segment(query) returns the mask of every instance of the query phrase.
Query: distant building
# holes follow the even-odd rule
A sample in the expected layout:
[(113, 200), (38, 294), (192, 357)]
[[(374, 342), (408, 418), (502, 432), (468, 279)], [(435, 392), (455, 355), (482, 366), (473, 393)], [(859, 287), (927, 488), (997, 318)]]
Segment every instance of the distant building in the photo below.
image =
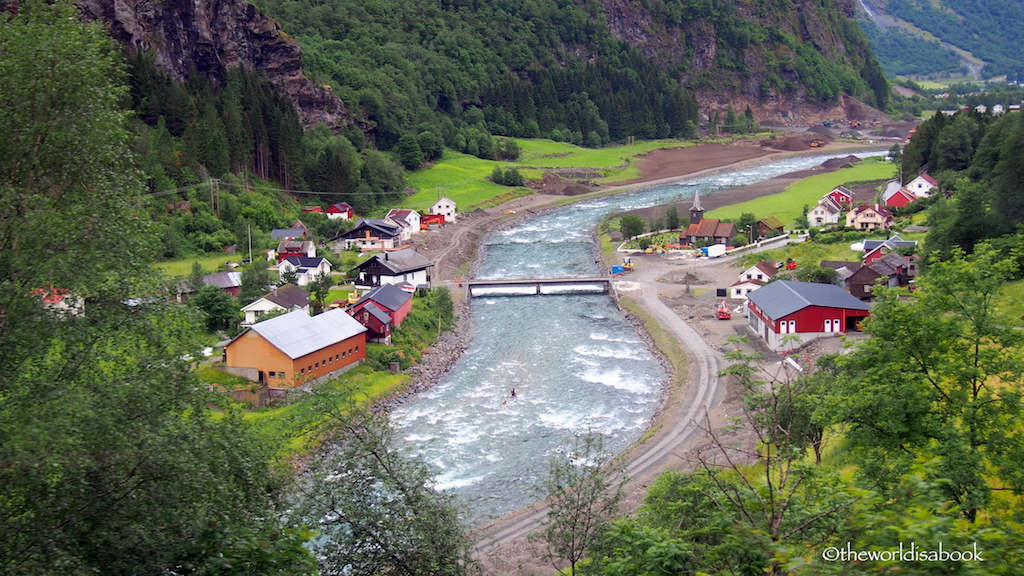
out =
[(293, 312), (299, 310), (309, 314), (310, 295), (308, 291), (292, 284), (286, 284), (277, 288), (251, 303), (241, 308), (244, 315), (243, 326), (251, 325), (259, 321), (264, 315), (274, 312)]
[(926, 173), (921, 173), (921, 174), (906, 184), (906, 188), (918, 197), (930, 197), (934, 189), (940, 184), (932, 177)]
[(456, 216), (456, 203), (446, 196), (444, 196), (434, 203), (429, 210), (429, 214), (440, 215), (444, 217), (446, 223), (455, 222)]
[(354, 208), (346, 202), (342, 202), (331, 205), (326, 212), (328, 219), (336, 219), (349, 220), (355, 217)]
[(887, 230), (891, 224), (893, 219), (892, 212), (883, 206), (877, 204), (875, 205), (862, 205), (855, 208), (848, 213), (846, 223), (847, 227), (859, 230)]
[(354, 246), (362, 250), (385, 250), (397, 248), (402, 242), (403, 227), (393, 221), (381, 219), (360, 219), (352, 229), (335, 237), (333, 241), (338, 243), (340, 249), (349, 249)]
[(761, 219), (756, 224), (757, 232), (759, 237), (766, 237), (770, 235), (780, 235), (783, 233), (785, 225), (781, 220), (773, 216), (769, 216)]

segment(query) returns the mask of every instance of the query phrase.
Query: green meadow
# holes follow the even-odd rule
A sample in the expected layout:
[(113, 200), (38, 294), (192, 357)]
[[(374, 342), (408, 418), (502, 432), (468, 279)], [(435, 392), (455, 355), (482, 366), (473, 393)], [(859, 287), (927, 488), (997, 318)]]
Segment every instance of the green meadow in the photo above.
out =
[(443, 196), (447, 196), (456, 202), (460, 212), (466, 212), (499, 204), (505, 201), (532, 193), (527, 188), (513, 188), (492, 183), (488, 178), (496, 166), (506, 169), (518, 168), (525, 179), (540, 179), (543, 171), (558, 168), (578, 168), (596, 170), (601, 176), (597, 180), (605, 184), (637, 177), (639, 173), (634, 164), (635, 157), (657, 149), (695, 145), (691, 143), (674, 140), (661, 140), (638, 142), (634, 144), (595, 149), (582, 148), (571, 144), (537, 139), (516, 139), (523, 152), (518, 161), (510, 162), (484, 160), (468, 155), (446, 150), (444, 158), (431, 167), (407, 175), (407, 184), (418, 191), (403, 202), (403, 206), (420, 211), (427, 209)]
[(896, 175), (897, 166), (880, 158), (869, 158), (852, 167), (809, 177), (793, 183), (780, 193), (749, 201), (720, 208), (707, 213), (706, 217), (721, 219), (737, 219), (744, 213), (753, 213), (759, 218), (770, 216), (775, 216), (791, 227), (797, 218), (802, 215), (804, 205), (813, 206), (827, 193), (837, 186), (850, 183), (889, 179)]
[(193, 263), (197, 262), (202, 266), (203, 270), (207, 274), (224, 270), (224, 264), (230, 261), (239, 262), (243, 256), (239, 254), (214, 254), (156, 263), (155, 266), (162, 271), (166, 278), (186, 278), (191, 275)]

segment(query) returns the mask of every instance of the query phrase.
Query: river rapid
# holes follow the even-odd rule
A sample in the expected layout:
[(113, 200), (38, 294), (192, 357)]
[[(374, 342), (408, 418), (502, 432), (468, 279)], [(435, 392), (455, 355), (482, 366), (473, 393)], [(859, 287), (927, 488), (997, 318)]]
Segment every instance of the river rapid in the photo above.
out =
[[(605, 294), (561, 294), (534, 296), (489, 295), (471, 299), (470, 308), (475, 328), (471, 345), (445, 378), (430, 390), (408, 400), (392, 412), (392, 423), (409, 452), (437, 468), (436, 488), (454, 491), (470, 510), (470, 523), (477, 526), (538, 500), (534, 487), (544, 475), (547, 462), (567, 447), (574, 434), (597, 432), (606, 435), (605, 447), (618, 454), (644, 434), (658, 407), (668, 374), (630, 321)], [(697, 189), (704, 196), (820, 165), (823, 161), (849, 153), (793, 158), (748, 169), (581, 202), (537, 216), (509, 229), (492, 234), (482, 247), (477, 279), (591, 277), (599, 274), (593, 230), (603, 216), (692, 197)]]

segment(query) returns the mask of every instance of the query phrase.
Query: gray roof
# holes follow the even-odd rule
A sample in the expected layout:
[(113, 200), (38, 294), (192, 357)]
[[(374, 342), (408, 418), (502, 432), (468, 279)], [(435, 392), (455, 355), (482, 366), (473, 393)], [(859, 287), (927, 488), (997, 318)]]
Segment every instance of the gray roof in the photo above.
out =
[(233, 288), (241, 286), (241, 273), (230, 271), (228, 272), (218, 272), (204, 276), (203, 280), (205, 285), (209, 285), (216, 286), (220, 288)]
[(411, 248), (406, 248), (377, 255), (359, 265), (356, 269), (363, 269), (375, 260), (389, 270), (393, 275), (397, 275), (414, 271), (422, 270), (433, 266), (432, 262)]
[(378, 303), (391, 310), (397, 310), (405, 303), (412, 298), (412, 294), (406, 292), (395, 286), (388, 284), (383, 284), (367, 292), (355, 305), (356, 306), (369, 300)]
[(306, 312), (299, 310), (254, 324), (248, 329), (255, 331), (292, 359), (296, 359), (365, 332), (367, 328), (340, 309), (333, 309), (311, 318)]
[(771, 319), (779, 319), (809, 306), (850, 309), (868, 311), (870, 307), (855, 297), (836, 285), (790, 281), (774, 281), (759, 289), (748, 294), (749, 300), (756, 305)]
[(309, 304), (310, 300), (310, 293), (304, 289), (289, 283), (284, 285), (265, 295), (261, 298), (271, 302), (281, 307), (286, 310), (290, 310), (294, 308), (303, 308)]
[(885, 240), (880, 240), (876, 239), (872, 240), (864, 240), (864, 252), (870, 252), (876, 249), (880, 246), (885, 246), (890, 249), (911, 246), (917, 246), (918, 242), (904, 240), (898, 236), (895, 235)]
[(373, 302), (369, 302), (364, 306), (363, 310), (367, 311), (379, 321), (386, 325), (391, 324), (391, 317), (387, 313), (376, 306)]

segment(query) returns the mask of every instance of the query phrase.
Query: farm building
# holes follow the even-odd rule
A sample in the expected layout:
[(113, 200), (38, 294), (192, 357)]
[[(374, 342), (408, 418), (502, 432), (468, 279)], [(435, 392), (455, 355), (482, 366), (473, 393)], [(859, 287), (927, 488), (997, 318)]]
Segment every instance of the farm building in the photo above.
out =
[(768, 284), (748, 294), (747, 307), (748, 322), (752, 330), (767, 343), (768, 347), (775, 351), (793, 349), (810, 340), (839, 333), (859, 330), (858, 324), (869, 315), (870, 306), (835, 285), (780, 280)]
[(254, 324), (245, 330), (224, 348), (225, 371), (274, 388), (291, 388), (320, 377), (339, 374), (356, 365), (365, 358), (366, 328), (342, 310), (334, 309), (312, 317), (300, 310)]

